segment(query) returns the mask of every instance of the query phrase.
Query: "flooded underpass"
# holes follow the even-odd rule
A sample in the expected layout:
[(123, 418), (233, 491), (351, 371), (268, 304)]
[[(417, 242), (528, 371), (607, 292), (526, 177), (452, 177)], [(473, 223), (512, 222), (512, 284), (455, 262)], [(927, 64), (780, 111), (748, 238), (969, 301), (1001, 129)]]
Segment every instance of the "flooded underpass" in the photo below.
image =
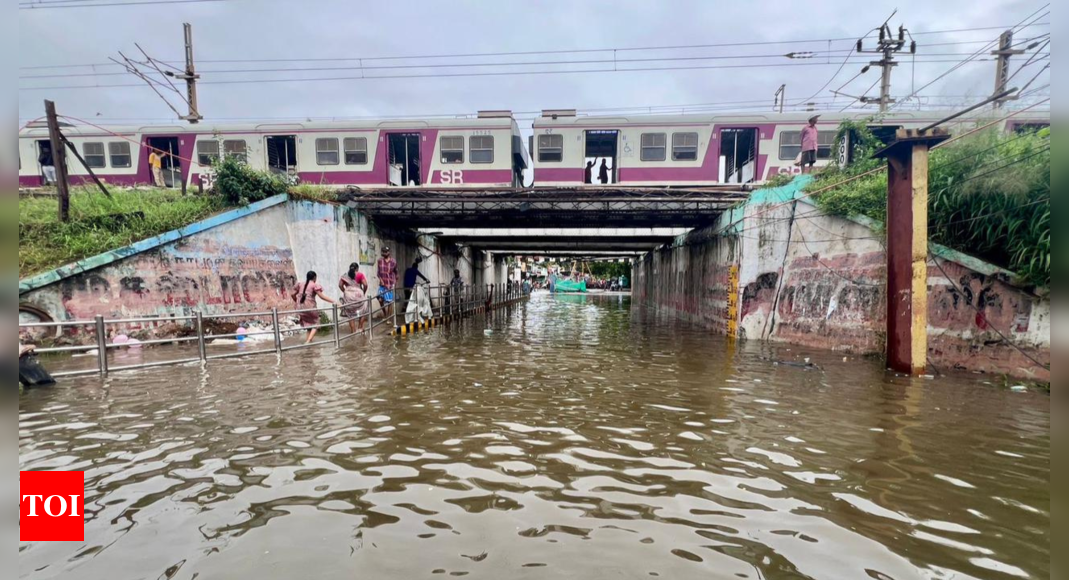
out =
[(339, 351), (327, 348), (263, 357), (75, 380), (20, 396), (19, 469), (86, 471), (85, 542), (19, 544), (20, 578), (136, 579), (291, 578), (706, 578), (929, 579), (1048, 578), (1050, 574), (1050, 398), (1046, 394), (1006, 390), (989, 377), (962, 375), (932, 379), (894, 378), (878, 361), (748, 342), (737, 346), (696, 326), (630, 304), (628, 297), (537, 296), (515, 308), (402, 340), (350, 341)]

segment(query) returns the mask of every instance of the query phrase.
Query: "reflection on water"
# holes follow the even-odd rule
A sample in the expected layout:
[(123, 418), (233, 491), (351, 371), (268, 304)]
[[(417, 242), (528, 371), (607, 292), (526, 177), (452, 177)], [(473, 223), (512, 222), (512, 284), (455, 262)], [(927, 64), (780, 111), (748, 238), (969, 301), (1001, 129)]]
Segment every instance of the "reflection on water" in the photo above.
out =
[[(88, 518), (84, 543), (19, 544), (19, 575), (24, 578), (435, 578), (819, 578), (823, 579), (1044, 578), (1050, 577), (1049, 396), (997, 390), (970, 376), (926, 381), (888, 377), (878, 363), (755, 345), (731, 346), (721, 338), (614, 297), (542, 297), (509, 312), (402, 341), (382, 340), (284, 357), (281, 367), (270, 357), (80, 380), (20, 397), (20, 470), (86, 470)], [(808, 370), (767, 362), (807, 358), (824, 370)]]

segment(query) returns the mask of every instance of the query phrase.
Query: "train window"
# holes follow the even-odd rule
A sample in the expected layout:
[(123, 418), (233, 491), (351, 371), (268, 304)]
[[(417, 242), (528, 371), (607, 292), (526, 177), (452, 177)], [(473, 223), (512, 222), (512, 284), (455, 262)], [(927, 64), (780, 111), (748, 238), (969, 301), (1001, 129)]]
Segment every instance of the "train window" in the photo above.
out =
[(699, 138), (697, 133), (673, 133), (673, 161), (693, 161), (698, 159), (698, 150)]
[(104, 144), (99, 142), (83, 143), (83, 155), (86, 165), (90, 168), (105, 168), (107, 165), (106, 161), (105, 148)]
[(469, 138), (470, 158), (471, 163), (493, 163), (494, 159), (494, 138), (491, 136), (472, 136)]
[(220, 157), (220, 146), (218, 141), (211, 140), (197, 142), (197, 160), (198, 164), (204, 167), (208, 167), (214, 164)]
[(563, 150), (564, 140), (563, 135), (551, 134), (553, 135), (540, 135), (538, 139), (538, 162), (563, 162)]
[(132, 165), (132, 160), (130, 143), (125, 142), (112, 142), (108, 144), (110, 163), (113, 168), (130, 168)]
[(441, 163), (446, 164), (459, 164), (464, 162), (464, 138), (461, 136), (442, 136), (440, 140), (441, 158)]
[(316, 156), (318, 165), (338, 165), (340, 162), (339, 143), (337, 138), (321, 138), (316, 140)]
[(640, 155), (641, 161), (666, 161), (667, 137), (665, 133), (648, 133), (641, 135), (641, 151)]
[[(779, 156), (780, 160), (795, 160), (800, 155), (802, 146), (801, 139), (801, 131), (782, 131), (780, 138), (780, 149)], [(821, 160), (831, 159), (833, 146), (837, 135), (837, 131), (818, 131), (818, 151), (817, 158)]]
[(343, 142), (345, 161), (345, 165), (362, 165), (367, 164), (368, 159), (367, 148), (367, 139), (362, 137), (360, 138), (346, 138)]
[(223, 142), (224, 153), (226, 157), (231, 157), (239, 159), (242, 162), (247, 162), (247, 145), (245, 140), (227, 140)]

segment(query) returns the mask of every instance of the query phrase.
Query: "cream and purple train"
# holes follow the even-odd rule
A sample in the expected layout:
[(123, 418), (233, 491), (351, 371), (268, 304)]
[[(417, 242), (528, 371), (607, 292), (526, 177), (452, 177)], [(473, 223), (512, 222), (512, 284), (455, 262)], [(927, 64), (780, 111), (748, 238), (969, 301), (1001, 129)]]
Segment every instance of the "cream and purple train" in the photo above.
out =
[[(801, 131), (811, 114), (746, 114), (612, 117), (578, 116), (574, 110), (546, 110), (534, 125), (526, 147), (517, 123), (509, 111), (483, 111), (474, 118), (439, 120), (325, 122), (290, 124), (210, 125), (123, 127), (66, 127), (63, 131), (98, 177), (118, 186), (152, 183), (148, 157), (151, 148), (165, 152), (163, 178), (168, 187), (196, 186), (220, 156), (238, 156), (254, 168), (284, 173), (303, 183), (358, 186), (368, 188), (408, 187), (447, 188), (510, 188), (526, 185), (557, 187), (609, 184), (624, 186), (695, 186), (725, 184), (759, 184), (779, 174), (798, 171), (794, 164), (801, 148)], [(20, 187), (33, 188), (43, 184), (42, 153), (50, 149), (47, 129), (33, 124), (19, 133)], [(947, 115), (937, 112), (891, 113), (870, 127), (880, 136), (890, 137), (897, 128), (920, 128)], [(842, 121), (868, 119), (868, 114), (824, 114), (820, 119), (818, 166), (831, 162), (836, 131)], [(1001, 123), (1002, 131), (1050, 125), (1049, 113), (1021, 114)], [(67, 161), (72, 182), (83, 183), (90, 177), (77, 161)], [(975, 126), (982, 118), (956, 119), (952, 132)]]

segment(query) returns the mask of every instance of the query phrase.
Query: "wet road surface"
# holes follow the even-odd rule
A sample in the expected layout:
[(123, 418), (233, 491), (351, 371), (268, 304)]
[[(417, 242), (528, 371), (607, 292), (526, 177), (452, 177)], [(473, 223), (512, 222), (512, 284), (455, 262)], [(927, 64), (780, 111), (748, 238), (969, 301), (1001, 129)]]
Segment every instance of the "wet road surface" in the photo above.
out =
[[(875, 361), (781, 346), (739, 345), (666, 315), (632, 307), (627, 297), (534, 296), (530, 304), (404, 340), (351, 341), (339, 351), (329, 348), (285, 354), (281, 366), (271, 356), (68, 381), (58, 388), (20, 396), (19, 469), (86, 471), (86, 541), (78, 543), (19, 544), (19, 577), (96, 579), (333, 578), (401, 579), (461, 577), (487, 579), (599, 578), (1044, 579), (1050, 576), (1050, 398), (1046, 394), (1009, 392), (973, 375), (925, 380), (892, 377)], [(808, 357), (820, 370), (773, 364), (772, 360), (803, 362)]]

